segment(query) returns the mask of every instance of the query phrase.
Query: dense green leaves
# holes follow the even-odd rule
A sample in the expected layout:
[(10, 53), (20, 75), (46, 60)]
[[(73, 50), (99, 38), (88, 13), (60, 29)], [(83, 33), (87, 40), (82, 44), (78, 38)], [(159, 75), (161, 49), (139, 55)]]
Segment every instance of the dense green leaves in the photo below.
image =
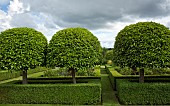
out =
[(41, 33), (31, 28), (12, 28), (14, 29), (9, 29), (0, 33), (0, 67), (1, 69), (16, 70), (20, 70), (26, 68), (33, 68), (33, 67), (42, 65), (44, 62), (46, 49), (47, 45), (47, 41), (44, 35)]
[(115, 80), (117, 81), (116, 85), (117, 85), (118, 96), (120, 101), (122, 104), (131, 105), (169, 105), (170, 103), (170, 84), (168, 83), (144, 83), (140, 84), (135, 82), (131, 82), (126, 80), (118, 79), (120, 80)]
[(125, 28), (118, 33), (114, 47), (114, 59), (113, 59), (115, 63), (116, 64), (122, 67), (126, 66), (133, 67), (137, 67), (141, 68), (146, 67), (152, 68), (155, 67), (160, 68), (165, 67), (169, 67), (170, 65), (169, 63), (170, 59), (170, 33), (169, 29), (162, 25), (154, 22), (138, 22), (140, 23), (130, 25), (125, 27)]
[(48, 49), (47, 60), (48, 65), (53, 67), (57, 66), (71, 68), (77, 69), (82, 68), (86, 68), (91, 67), (98, 63), (101, 55), (101, 50), (102, 50), (99, 42), (97, 38), (90, 32), (86, 29), (82, 28), (68, 28), (66, 29), (58, 31), (55, 35), (54, 33), (54, 35), (50, 41)]
[[(88, 105), (100, 104), (101, 102), (101, 84), (87, 83), (85, 84), (36, 84), (20, 85), (15, 85), (15, 86), (12, 84), (4, 85), (0, 85), (0, 103), (3, 104), (51, 104), (76, 105)], [(44, 79), (42, 82), (43, 83), (43, 81), (45, 81)]]
[(105, 56), (106, 60), (113, 60), (113, 50), (109, 50), (107, 51)]
[(0, 81), (6, 80), (14, 78), (21, 76), (21, 75), (20, 71), (16, 71), (12, 72), (6, 71), (7, 72), (0, 73)]

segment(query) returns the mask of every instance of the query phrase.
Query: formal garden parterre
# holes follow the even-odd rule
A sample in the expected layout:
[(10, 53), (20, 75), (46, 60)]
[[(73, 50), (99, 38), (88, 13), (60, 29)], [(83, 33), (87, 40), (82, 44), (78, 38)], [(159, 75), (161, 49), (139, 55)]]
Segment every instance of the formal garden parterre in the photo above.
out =
[[(9, 29), (0, 33), (0, 76), (0, 81), (2, 82), (0, 85), (0, 104), (51, 104), (74, 105), (126, 105), (170, 105), (170, 48), (170, 30), (163, 25), (153, 22), (141, 22), (127, 26), (118, 33), (113, 49), (106, 49), (101, 47), (100, 43), (96, 37), (91, 32), (84, 28), (76, 27), (78, 28), (67, 28), (56, 32), (48, 44), (47, 40), (43, 34), (31, 28), (15, 28)], [(22, 75), (22, 80), (14, 80), (4, 83), (5, 80), (14, 78)], [(36, 73), (41, 73), (37, 76), (27, 78), (27, 75), (33, 74)], [(102, 72), (100, 72), (101, 65), (104, 65), (107, 64)], [(106, 70), (106, 74), (101, 73)]]

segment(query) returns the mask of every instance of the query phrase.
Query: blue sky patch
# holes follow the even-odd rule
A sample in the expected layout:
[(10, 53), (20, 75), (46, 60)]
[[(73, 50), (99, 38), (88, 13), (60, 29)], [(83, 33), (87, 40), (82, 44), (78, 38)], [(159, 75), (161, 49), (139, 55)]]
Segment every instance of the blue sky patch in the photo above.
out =
[(10, 3), (11, 0), (6, 0), (6, 2), (0, 3), (0, 9), (5, 12), (9, 11), (8, 10), (8, 7)]

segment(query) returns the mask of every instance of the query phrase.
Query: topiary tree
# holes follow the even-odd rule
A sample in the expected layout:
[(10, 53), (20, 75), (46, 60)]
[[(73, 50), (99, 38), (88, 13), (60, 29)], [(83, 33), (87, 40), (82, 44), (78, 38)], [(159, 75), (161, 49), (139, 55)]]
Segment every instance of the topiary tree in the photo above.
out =
[(28, 68), (34, 68), (37, 66), (39, 66), (45, 64), (45, 57), (47, 44), (47, 40), (43, 34), (31, 28), (27, 28), (25, 27), (23, 28), (15, 28), (9, 29), (0, 33), (0, 68), (2, 69), (13, 70), (18, 71), (16, 70), (21, 70), (23, 73), (23, 79), (22, 83), (25, 84), (27, 83), (27, 72)]
[(144, 82), (144, 68), (159, 68), (168, 67), (170, 66), (169, 62), (170, 58), (170, 32), (168, 28), (167, 28), (163, 25), (153, 22), (141, 22), (127, 26), (122, 30), (118, 33), (114, 46), (114, 58), (113, 60), (116, 65), (123, 67), (127, 66), (132, 68), (135, 69), (138, 67), (140, 70), (140, 75), (139, 82)]
[(90, 42), (88, 43), (92, 45), (94, 50), (95, 50), (97, 54), (96, 53), (97, 58), (96, 59), (96, 63), (94, 64), (100, 64), (102, 60), (102, 48), (99, 41), (97, 37), (93, 35), (90, 31), (87, 31), (87, 29), (83, 28), (80, 29), (85, 32), (83, 33), (87, 35), (83, 37), (86, 37), (87, 41), (88, 42)]
[(75, 74), (75, 72), (82, 68), (84, 69), (93, 67), (95, 65), (99, 62), (100, 52), (99, 53), (101, 47), (100, 44), (94, 35), (86, 29), (84, 28), (69, 28), (59, 31), (55, 34), (54, 35), (50, 41), (48, 49), (47, 60), (47, 64), (51, 67), (56, 67), (54, 66), (63, 67), (67, 67), (69, 72), (70, 71), (71, 71), (73, 79), (73, 83), (76, 83)]
[[(90, 40), (88, 42), (92, 45), (97, 54), (96, 53), (97, 59), (96, 64), (101, 64), (102, 62), (102, 48), (99, 41), (97, 37), (95, 36), (90, 32), (89, 32), (86, 34), (90, 36), (86, 38), (88, 39), (86, 40)], [(83, 30), (88, 31), (86, 29)]]
[(105, 55), (106, 60), (113, 60), (113, 50), (108, 50)]

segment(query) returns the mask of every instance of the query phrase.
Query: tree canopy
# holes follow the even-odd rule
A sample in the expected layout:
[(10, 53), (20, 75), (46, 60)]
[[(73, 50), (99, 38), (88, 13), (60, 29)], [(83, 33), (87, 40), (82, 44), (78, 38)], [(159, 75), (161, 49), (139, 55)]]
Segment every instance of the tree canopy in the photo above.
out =
[[(47, 58), (49, 66), (61, 66), (71, 68), (77, 68), (75, 69), (82, 68), (93, 67), (98, 61), (98, 56), (101, 55), (99, 51), (99, 48), (101, 48), (100, 44), (98, 41), (98, 40), (91, 32), (84, 28), (69, 28), (58, 31), (55, 35), (54, 33), (54, 35), (50, 41), (48, 49), (48, 56), (47, 54), (48, 60)], [(97, 42), (98, 43), (93, 43), (93, 42)]]
[(139, 23), (128, 25), (130, 26), (127, 26), (118, 33), (114, 46), (114, 58), (113, 60), (115, 64), (122, 67), (126, 66), (131, 67), (138, 67), (141, 69), (146, 67), (148, 68), (152, 68), (157, 67), (155, 68), (169, 67), (170, 65), (169, 61), (170, 59), (170, 32), (168, 28), (161, 24), (153, 22), (139, 22)]
[(21, 27), (23, 28), (14, 28), (6, 30), (0, 33), (0, 67), (1, 69), (14, 70), (26, 70), (29, 68), (33, 68), (40, 65), (44, 64), (45, 60), (45, 56), (47, 44), (47, 40), (43, 34), (31, 28)]
[(52, 39), (50, 41), (48, 49), (48, 53), (47, 57), (48, 57), (47, 62), (49, 66), (53, 67), (57, 66), (62, 67), (66, 67), (73, 70), (77, 70), (76, 71), (81, 68), (90, 68), (97, 64), (99, 62), (99, 58), (101, 55), (101, 50), (100, 52), (101, 47), (99, 42), (98, 40), (91, 32), (84, 28), (79, 28), (69, 28), (58, 31), (57, 33), (53, 35)]

